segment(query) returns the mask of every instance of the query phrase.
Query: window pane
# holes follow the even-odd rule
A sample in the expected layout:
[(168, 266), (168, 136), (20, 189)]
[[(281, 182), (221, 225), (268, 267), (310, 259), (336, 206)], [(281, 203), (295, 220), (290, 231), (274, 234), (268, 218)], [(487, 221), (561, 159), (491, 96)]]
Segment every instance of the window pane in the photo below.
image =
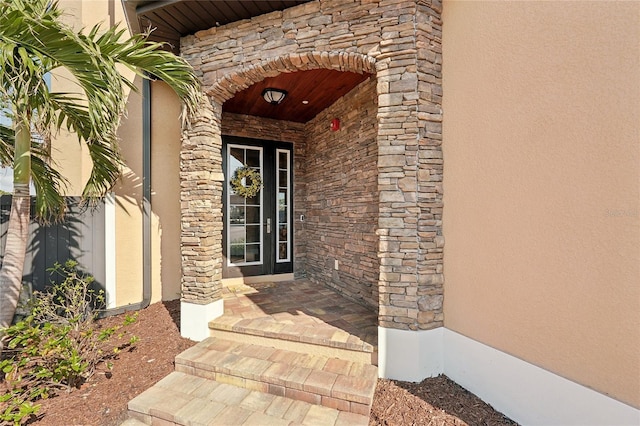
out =
[(250, 167), (252, 167), (259, 168), (260, 164), (260, 151), (258, 150), (253, 150), (249, 149), (247, 150), (246, 151), (246, 162), (245, 164)]
[(230, 148), (230, 157), (229, 172), (230, 176), (233, 176), (234, 171), (238, 168), (242, 167), (244, 163), (244, 150), (240, 148)]
[(229, 233), (230, 243), (233, 244), (240, 244), (245, 242), (245, 227), (242, 225), (232, 225), (231, 224)]
[(242, 205), (246, 202), (245, 201), (244, 197), (240, 196), (235, 194), (231, 188), (229, 189), (230, 193), (230, 203), (233, 204), (237, 204)]
[(286, 241), (287, 239), (287, 226), (285, 225), (280, 225), (279, 228), (279, 240), (282, 241)]
[(247, 205), (251, 205), (258, 206), (260, 201), (260, 195), (261, 191), (258, 191), (257, 195), (256, 193), (256, 196), (249, 198), (246, 199), (246, 203)]
[(231, 206), (229, 215), (230, 223), (231, 224), (244, 224), (245, 222), (245, 208), (242, 206)]
[(287, 154), (286, 152), (279, 152), (279, 168), (281, 169), (285, 169), (288, 167)]
[(278, 258), (281, 260), (287, 259), (288, 258), (287, 253), (287, 244), (286, 242), (284, 243), (280, 243), (279, 245), (279, 249)]
[(260, 222), (260, 207), (247, 207), (246, 210), (246, 223), (249, 224), (259, 224)]
[(282, 188), (286, 188), (287, 186), (287, 171), (279, 171), (279, 186)]
[(231, 245), (230, 250), (231, 252), (230, 257), (231, 263), (241, 263), (245, 262), (245, 258), (244, 253), (245, 246), (243, 245)]
[(260, 257), (260, 245), (258, 244), (248, 244), (246, 247), (246, 261), (249, 262), (258, 262), (261, 260)]
[(246, 242), (249, 243), (258, 243), (261, 241), (260, 236), (260, 226), (258, 225), (249, 225), (247, 226), (246, 227)]

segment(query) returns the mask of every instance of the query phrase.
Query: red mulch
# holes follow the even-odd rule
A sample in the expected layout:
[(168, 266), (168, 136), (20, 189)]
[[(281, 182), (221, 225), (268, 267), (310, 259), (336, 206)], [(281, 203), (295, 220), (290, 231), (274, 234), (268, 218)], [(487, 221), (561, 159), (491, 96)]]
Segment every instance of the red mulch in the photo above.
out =
[(474, 395), (445, 376), (443, 375), (433, 378), (427, 378), (420, 383), (416, 383), (379, 379), (374, 399), (369, 425), (428, 425), (432, 426), (487, 425), (518, 425), (500, 413)]
[[(117, 426), (127, 418), (126, 406), (129, 401), (174, 370), (174, 356), (196, 343), (180, 336), (179, 329), (179, 300), (154, 304), (139, 313), (138, 321), (127, 328), (140, 339), (132, 351), (123, 351), (114, 362), (110, 373), (99, 372), (80, 388), (68, 393), (62, 391), (58, 396), (42, 401), (41, 417), (33, 423), (38, 426), (83, 425)], [(386, 380), (379, 380), (376, 392), (369, 425), (516, 425), (474, 395), (443, 376), (414, 383)], [(121, 322), (121, 318), (113, 317), (102, 320), (107, 326), (115, 322)]]

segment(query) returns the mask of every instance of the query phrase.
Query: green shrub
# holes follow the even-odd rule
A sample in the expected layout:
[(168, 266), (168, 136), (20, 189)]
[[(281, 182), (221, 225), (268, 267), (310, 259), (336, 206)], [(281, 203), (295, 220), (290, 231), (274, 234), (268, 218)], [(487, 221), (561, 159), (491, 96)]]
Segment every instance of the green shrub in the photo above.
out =
[(0, 422), (7, 422), (19, 425), (31, 419), (38, 414), (39, 406), (35, 403), (40, 399), (54, 395), (57, 390), (64, 389), (71, 390), (81, 385), (101, 366), (111, 369), (110, 360), (115, 358), (119, 351), (134, 344), (137, 339), (122, 332), (120, 328), (135, 321), (136, 315), (125, 317), (122, 324), (107, 328), (100, 328), (96, 322), (98, 312), (104, 305), (104, 292), (91, 289), (93, 278), (78, 271), (76, 262), (68, 261), (63, 265), (57, 264), (49, 271), (62, 280), (52, 283), (52, 287), (45, 293), (35, 292), (29, 307), (31, 313), (27, 318), (4, 330), (7, 343), (0, 364), (0, 377), (3, 386), (0, 398)]

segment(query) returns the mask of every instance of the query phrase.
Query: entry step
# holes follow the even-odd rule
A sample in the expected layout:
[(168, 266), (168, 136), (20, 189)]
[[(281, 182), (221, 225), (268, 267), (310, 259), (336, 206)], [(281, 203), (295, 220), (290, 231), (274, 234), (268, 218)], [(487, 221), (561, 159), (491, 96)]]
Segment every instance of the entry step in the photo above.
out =
[(365, 416), (369, 415), (378, 375), (377, 369), (374, 365), (317, 355), (307, 354), (258, 345), (238, 342), (211, 337), (185, 351), (176, 357), (176, 371), (252, 390), (290, 398)]
[(132, 418), (147, 424), (208, 425), (326, 425), (330, 426), (347, 425), (367, 425), (369, 420), (367, 416), (341, 411), (331, 408), (285, 397), (256, 391), (179, 372), (174, 372), (134, 399), (129, 404), (129, 413)]

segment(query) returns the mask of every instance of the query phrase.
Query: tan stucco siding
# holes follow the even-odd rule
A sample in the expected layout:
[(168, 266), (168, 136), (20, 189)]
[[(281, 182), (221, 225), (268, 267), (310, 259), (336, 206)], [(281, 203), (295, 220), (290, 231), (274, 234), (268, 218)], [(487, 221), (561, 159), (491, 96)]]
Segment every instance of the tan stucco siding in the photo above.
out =
[(460, 333), (632, 405), (640, 408), (640, 48), (640, 2), (451, 2), (444, 3), (443, 28), (444, 154), (445, 326)]
[[(164, 82), (151, 82), (151, 243), (150, 247), (151, 303), (163, 300), (174, 300), (180, 297), (181, 258), (180, 253), (180, 212), (179, 189), (180, 114), (181, 106), (177, 97)], [(117, 306), (141, 302), (143, 289), (143, 223), (143, 130), (141, 94), (133, 92), (129, 97), (127, 116), (123, 120), (119, 132), (121, 150), (126, 166), (116, 189), (116, 236)], [(141, 78), (136, 78), (136, 85), (141, 89)]]
[[(123, 176), (115, 186), (115, 235), (116, 251), (115, 256), (116, 306), (139, 302), (142, 297), (142, 190), (141, 186), (142, 172), (142, 147), (141, 98), (139, 93), (131, 92), (129, 88), (125, 88), (127, 95), (127, 116), (123, 118), (118, 133), (121, 152), (126, 165), (123, 170)], [(91, 172), (92, 162), (85, 144), (79, 143), (76, 135), (62, 131), (52, 139), (52, 159), (68, 181), (65, 195), (80, 196)], [(61, 0), (60, 4), (65, 22), (78, 30), (83, 28), (87, 31), (95, 25), (100, 23), (105, 30), (110, 25), (124, 21), (124, 13), (119, 0), (98, 0), (89, 2), (78, 0)], [(77, 85), (65, 70), (57, 70), (52, 73), (51, 82), (52, 90), (60, 92), (78, 92)], [(123, 74), (132, 80), (136, 77), (132, 71), (122, 68)], [(158, 301), (161, 294), (159, 287), (154, 293)], [(136, 84), (140, 87), (139, 77)]]
[(152, 262), (153, 296), (167, 300), (173, 300), (180, 297), (181, 287), (180, 219), (180, 181), (179, 172), (181, 133), (181, 123), (180, 119), (181, 105), (177, 96), (165, 83), (159, 81), (151, 83), (152, 102), (151, 106), (152, 120), (151, 138), (152, 206)]
[[(121, 152), (125, 165), (120, 178), (114, 189), (116, 195), (115, 206), (116, 271), (116, 297), (117, 306), (140, 302), (142, 298), (143, 267), (143, 252), (142, 179), (143, 175), (142, 152), (142, 100), (139, 92), (132, 92), (129, 97), (127, 107), (127, 116), (123, 118), (118, 134)], [(141, 78), (136, 78), (136, 85), (141, 88)]]
[[(77, 136), (66, 131), (62, 131), (57, 135), (55, 135), (51, 150), (52, 158), (58, 168), (63, 174), (68, 183), (66, 189), (66, 195), (73, 196), (81, 195), (85, 184), (90, 177), (92, 164), (88, 151), (85, 145), (78, 142)], [(95, 0), (90, 2), (79, 0), (61, 0), (58, 5), (63, 12), (63, 21), (77, 30), (83, 29), (87, 31), (99, 23), (105, 30), (112, 24), (124, 22), (124, 12), (119, 0)], [(51, 85), (52, 91), (60, 92), (79, 93), (79, 89), (68, 70), (55, 70), (51, 76)], [(124, 73), (128, 78), (133, 79), (134, 74), (128, 70), (123, 69)]]

